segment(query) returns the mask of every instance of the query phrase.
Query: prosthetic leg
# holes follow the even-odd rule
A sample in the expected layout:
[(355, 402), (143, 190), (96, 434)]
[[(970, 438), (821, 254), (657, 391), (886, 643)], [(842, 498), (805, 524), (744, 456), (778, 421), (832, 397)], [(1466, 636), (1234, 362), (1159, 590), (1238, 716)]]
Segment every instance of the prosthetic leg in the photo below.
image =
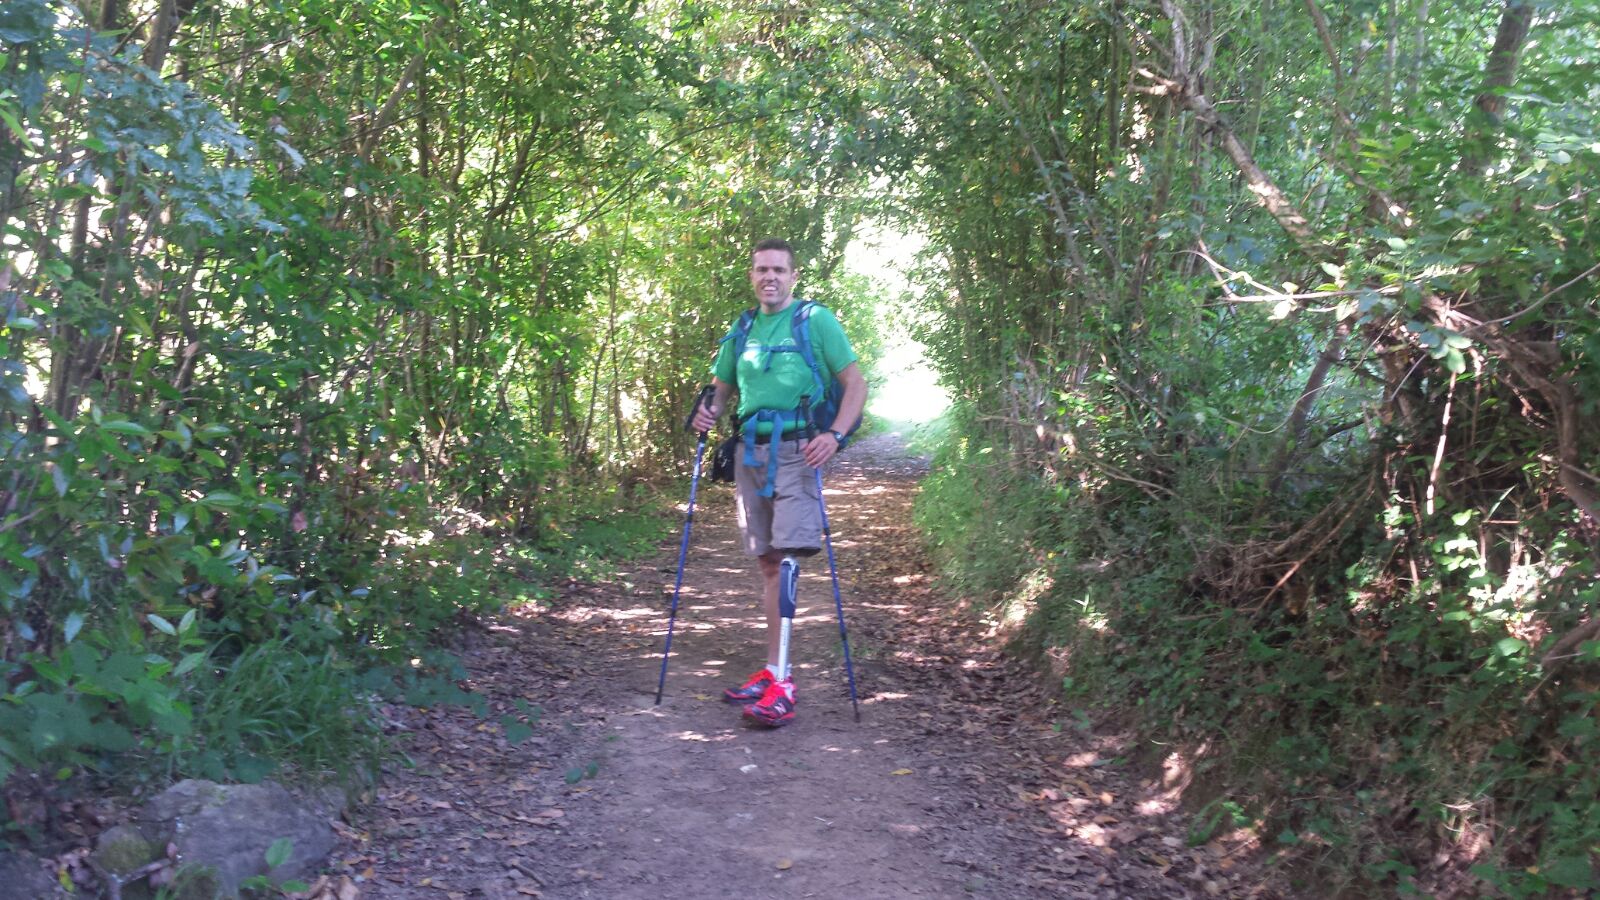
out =
[(792, 623), (797, 607), (797, 593), (799, 573), (799, 562), (792, 556), (785, 556), (780, 564), (778, 605), (780, 614), (780, 631), (778, 665), (782, 679), (788, 680), (790, 676), (789, 650), (792, 628)]
[(743, 715), (755, 723), (771, 727), (780, 727), (793, 719), (795, 712), (792, 682), (790, 676), (789, 651), (793, 619), (796, 614), (799, 564), (795, 557), (787, 555), (780, 561), (778, 603), (780, 616), (779, 649), (777, 664), (779, 678), (768, 686), (762, 697), (757, 702), (744, 706)]

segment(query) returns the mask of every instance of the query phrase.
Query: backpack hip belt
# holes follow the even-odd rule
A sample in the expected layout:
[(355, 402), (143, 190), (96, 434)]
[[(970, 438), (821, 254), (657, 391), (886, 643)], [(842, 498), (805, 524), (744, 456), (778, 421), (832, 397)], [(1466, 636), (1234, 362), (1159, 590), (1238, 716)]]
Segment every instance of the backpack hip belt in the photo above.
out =
[(769, 444), (765, 481), (757, 494), (762, 497), (770, 497), (774, 495), (781, 441), (787, 422), (799, 422), (798, 411), (787, 413), (780, 410), (761, 409), (744, 421), (741, 430), (744, 446), (744, 465), (754, 468), (759, 465), (755, 453), (758, 423), (772, 422), (772, 434), (776, 437)]

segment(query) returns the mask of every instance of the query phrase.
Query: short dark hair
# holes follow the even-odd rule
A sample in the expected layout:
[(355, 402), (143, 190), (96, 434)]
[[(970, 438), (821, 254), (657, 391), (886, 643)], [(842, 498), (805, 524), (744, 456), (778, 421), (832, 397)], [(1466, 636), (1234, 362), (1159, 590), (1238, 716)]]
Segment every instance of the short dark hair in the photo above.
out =
[(755, 244), (751, 251), (751, 256), (758, 252), (773, 250), (783, 251), (788, 255), (791, 269), (796, 268), (797, 256), (795, 251), (790, 243), (783, 239), (777, 238), (765, 238)]

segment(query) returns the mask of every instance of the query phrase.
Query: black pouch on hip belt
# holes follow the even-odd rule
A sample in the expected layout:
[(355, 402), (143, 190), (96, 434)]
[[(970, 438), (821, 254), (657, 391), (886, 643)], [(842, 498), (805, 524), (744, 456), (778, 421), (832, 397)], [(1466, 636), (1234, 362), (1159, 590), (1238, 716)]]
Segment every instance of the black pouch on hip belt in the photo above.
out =
[(715, 448), (712, 461), (710, 476), (713, 481), (724, 482), (735, 482), (735, 462), (740, 443), (739, 436), (736, 432), (722, 441)]

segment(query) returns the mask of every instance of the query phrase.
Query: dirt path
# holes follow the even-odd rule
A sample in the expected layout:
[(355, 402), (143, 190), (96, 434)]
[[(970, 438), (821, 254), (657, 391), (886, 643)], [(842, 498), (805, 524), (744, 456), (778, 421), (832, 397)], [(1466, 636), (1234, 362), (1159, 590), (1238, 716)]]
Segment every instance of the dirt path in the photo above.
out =
[[(828, 494), (861, 700), (862, 722), (852, 721), (824, 556), (806, 563), (794, 648), (799, 709), (795, 723), (775, 732), (746, 726), (719, 693), (763, 662), (754, 566), (739, 553), (729, 490), (703, 484), (664, 703), (653, 703), (677, 549), (676, 538), (651, 565), (619, 583), (573, 589), (549, 611), (511, 614), (471, 632), (460, 649), (474, 690), (489, 697), (494, 713), (487, 721), (460, 709), (394, 710), (414, 767), (394, 770), (336, 858), (336, 870), (361, 876), (363, 898), (734, 898), (1187, 897), (1255, 895), (1221, 846), (1187, 847), (1183, 824), (1156, 783), (1138, 783), (1123, 770), (1116, 742), (1080, 732), (1072, 716), (1043, 699), (1038, 677), (1007, 663), (961, 618), (935, 604), (927, 563), (912, 553), (911, 498), (925, 465), (888, 434), (853, 447), (830, 475)], [(518, 699), (538, 715), (530, 737), (512, 746), (499, 717), (519, 714)]]

